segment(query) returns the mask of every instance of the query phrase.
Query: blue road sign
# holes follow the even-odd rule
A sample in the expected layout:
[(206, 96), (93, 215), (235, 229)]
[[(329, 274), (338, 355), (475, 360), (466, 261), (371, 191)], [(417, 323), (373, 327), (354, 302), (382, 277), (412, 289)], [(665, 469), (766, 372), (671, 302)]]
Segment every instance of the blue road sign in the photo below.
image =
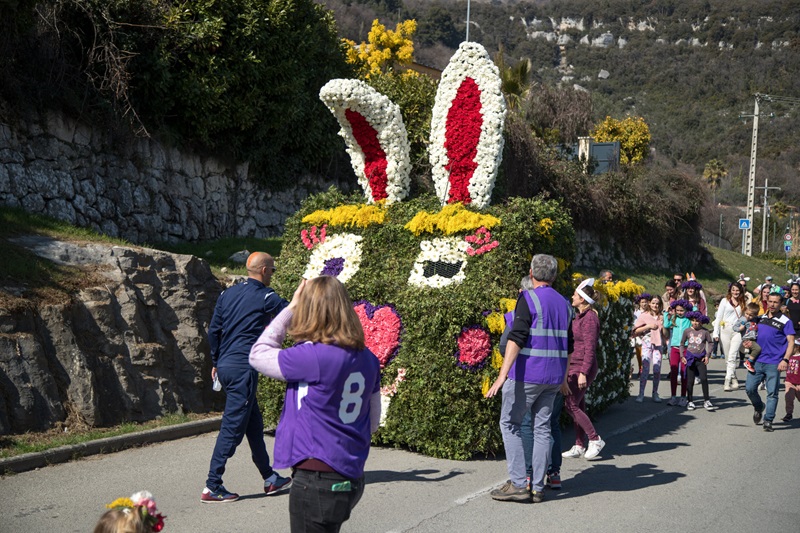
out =
[(791, 245), (785, 245), (784, 248), (785, 252), (787, 253), (791, 251)]
[(739, 229), (742, 230), (747, 230), (751, 229), (751, 220), (746, 218), (743, 218), (739, 219)]

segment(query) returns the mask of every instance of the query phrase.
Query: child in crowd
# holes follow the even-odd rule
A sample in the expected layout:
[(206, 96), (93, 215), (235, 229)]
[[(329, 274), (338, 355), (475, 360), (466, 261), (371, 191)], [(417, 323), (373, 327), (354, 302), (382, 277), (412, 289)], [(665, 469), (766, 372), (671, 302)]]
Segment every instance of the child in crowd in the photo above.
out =
[[(686, 300), (680, 299), (670, 303), (669, 308), (664, 319), (664, 327), (670, 330), (669, 352), (671, 397), (667, 404), (673, 406), (677, 405), (683, 407), (687, 406), (686, 392), (685, 365), (681, 363), (681, 357), (680, 348), (682, 344), (682, 339), (684, 331), (690, 328), (691, 324), (689, 319), (685, 317), (686, 312), (692, 309), (692, 304)], [(681, 397), (677, 396), (678, 375), (679, 371), (682, 377), (681, 384)]]
[(740, 347), (740, 352), (744, 358), (744, 365), (750, 373), (755, 373), (754, 364), (761, 352), (761, 348), (756, 341), (758, 333), (759, 311), (759, 305), (754, 302), (750, 302), (746, 307), (744, 316), (739, 319), (734, 325), (733, 329), (742, 335), (742, 343)]
[(800, 339), (795, 341), (793, 353), (789, 360), (789, 365), (786, 372), (785, 385), (786, 389), (785, 396), (785, 405), (786, 415), (781, 419), (785, 422), (791, 421), (793, 417), (794, 399), (800, 400)]
[(165, 516), (158, 512), (152, 494), (146, 491), (140, 491), (128, 498), (119, 498), (106, 506), (109, 510), (100, 518), (94, 529), (94, 533), (140, 533), (159, 532), (163, 530)]
[[(648, 312), (649, 308), (648, 303), (652, 297), (649, 293), (643, 293), (634, 297), (635, 310), (634, 311), (634, 322), (637, 322), (641, 315)], [(642, 337), (633, 335), (631, 341), (634, 347), (637, 360), (639, 377), (641, 376), (642, 370)], [(630, 380), (632, 377), (632, 367), (629, 377)]]
[(683, 332), (680, 347), (680, 360), (685, 365), (687, 374), (687, 408), (692, 411), (696, 408), (693, 398), (694, 375), (699, 375), (703, 393), (704, 401), (703, 407), (710, 412), (715, 409), (710, 400), (706, 367), (708, 363), (712, 341), (709, 331), (701, 327), (709, 322), (708, 317), (697, 311), (685, 312), (685, 317), (690, 321), (691, 327)]
[(658, 391), (661, 373), (661, 362), (664, 349), (663, 342), (665, 336), (662, 301), (660, 296), (650, 296), (649, 305), (649, 312), (641, 314), (634, 324), (632, 333), (636, 339), (641, 339), (642, 359), (640, 378), (640, 387), (636, 402), (641, 403), (644, 399), (644, 391), (651, 366), (653, 371), (653, 385), (652, 398), (654, 402), (661, 402)]

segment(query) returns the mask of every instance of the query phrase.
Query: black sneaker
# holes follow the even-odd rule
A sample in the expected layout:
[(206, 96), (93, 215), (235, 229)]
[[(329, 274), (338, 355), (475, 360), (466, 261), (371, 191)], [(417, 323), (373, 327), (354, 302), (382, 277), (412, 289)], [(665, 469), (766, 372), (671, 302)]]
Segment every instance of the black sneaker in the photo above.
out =
[(786, 414), (782, 419), (783, 422), (789, 422), (793, 419), (793, 415), (791, 414)]
[(535, 503), (539, 503), (543, 502), (544, 498), (544, 494), (543, 491), (533, 491), (532, 494), (532, 502)]
[(531, 503), (531, 495), (527, 488), (516, 488), (510, 480), (501, 487), (490, 492), (492, 499), (500, 501), (509, 501), (523, 503)]
[(763, 415), (763, 410), (757, 410), (757, 408), (754, 412), (753, 416), (753, 420), (756, 425), (762, 424), (761, 423)]
[(772, 432), (773, 430), (772, 422), (767, 420), (766, 419), (763, 423), (763, 430), (767, 432)]

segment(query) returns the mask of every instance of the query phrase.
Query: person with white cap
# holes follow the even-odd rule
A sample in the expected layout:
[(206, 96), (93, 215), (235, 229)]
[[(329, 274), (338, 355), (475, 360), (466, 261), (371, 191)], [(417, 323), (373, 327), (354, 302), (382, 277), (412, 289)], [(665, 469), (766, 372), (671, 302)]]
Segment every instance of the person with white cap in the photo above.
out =
[[(594, 279), (590, 278), (579, 284), (572, 297), (571, 304), (578, 311), (571, 324), (573, 340), (573, 349), (570, 354), (567, 376), (568, 393), (565, 398), (565, 410), (574, 419), (575, 445), (569, 450), (563, 453), (561, 457), (570, 458), (583, 457), (588, 460), (595, 459), (606, 444), (597, 433), (586, 411), (586, 394), (589, 387), (596, 377), (598, 372), (597, 347), (600, 329), (598, 313), (592, 308), (595, 303)], [(584, 437), (587, 441), (585, 447)]]

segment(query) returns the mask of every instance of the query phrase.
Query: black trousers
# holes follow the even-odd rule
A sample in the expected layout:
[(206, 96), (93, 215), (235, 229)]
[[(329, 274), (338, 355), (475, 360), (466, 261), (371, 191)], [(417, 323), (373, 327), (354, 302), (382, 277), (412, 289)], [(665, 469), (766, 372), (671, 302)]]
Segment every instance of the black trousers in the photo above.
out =
[(707, 369), (702, 359), (695, 359), (691, 365), (687, 367), (687, 397), (688, 401), (693, 401), (693, 397), (694, 379), (697, 374), (700, 378), (704, 400), (710, 400), (709, 393), (709, 387), (707, 377)]
[(289, 504), (291, 533), (336, 533), (340, 531), (341, 524), (348, 520), (352, 510), (360, 500), (364, 490), (364, 478), (353, 480), (336, 473), (317, 472), (298, 469), (294, 471)]

